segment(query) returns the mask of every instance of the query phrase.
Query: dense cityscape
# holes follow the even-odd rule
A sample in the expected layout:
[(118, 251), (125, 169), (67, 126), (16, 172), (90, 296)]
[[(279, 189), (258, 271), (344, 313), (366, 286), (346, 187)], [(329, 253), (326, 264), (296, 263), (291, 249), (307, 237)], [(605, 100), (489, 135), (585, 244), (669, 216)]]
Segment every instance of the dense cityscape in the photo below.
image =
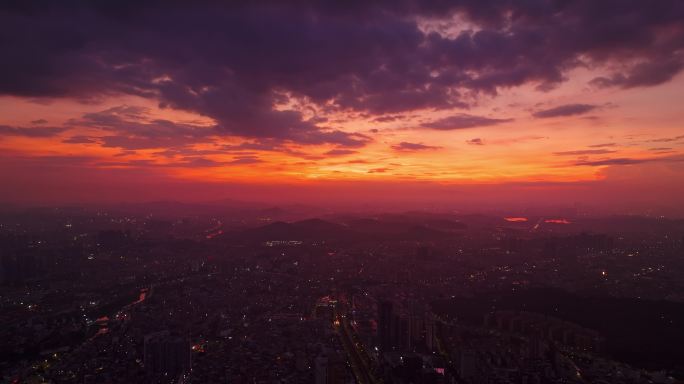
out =
[(563, 210), (564, 216), (533, 217), (450, 212), (328, 213), (315, 216), (302, 207), (232, 210), (185, 207), (161, 202), (154, 207), (64, 208), (5, 209), (0, 217), (1, 261), (1, 382), (6, 383), (281, 383), (674, 383), (683, 379), (684, 305), (684, 221), (644, 216), (593, 217), (576, 209)]

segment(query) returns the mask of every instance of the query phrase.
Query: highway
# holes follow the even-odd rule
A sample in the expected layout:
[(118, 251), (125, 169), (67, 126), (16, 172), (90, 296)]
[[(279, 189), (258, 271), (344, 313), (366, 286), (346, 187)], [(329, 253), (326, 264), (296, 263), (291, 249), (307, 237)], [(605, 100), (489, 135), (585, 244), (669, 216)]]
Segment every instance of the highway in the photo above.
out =
[(366, 353), (361, 343), (357, 341), (354, 331), (350, 325), (347, 317), (339, 314), (335, 307), (334, 316), (334, 326), (346, 351), (354, 375), (358, 384), (381, 384), (383, 381), (376, 378), (370, 365), (370, 358)]

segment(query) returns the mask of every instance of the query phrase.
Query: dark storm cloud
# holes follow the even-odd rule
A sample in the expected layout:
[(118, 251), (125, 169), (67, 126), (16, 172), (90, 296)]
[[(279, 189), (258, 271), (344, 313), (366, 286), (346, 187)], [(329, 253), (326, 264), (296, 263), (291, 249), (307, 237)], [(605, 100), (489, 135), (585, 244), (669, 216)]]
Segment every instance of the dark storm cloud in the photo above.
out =
[[(666, 82), (682, 70), (684, 41), (684, 2), (677, 0), (650, 2), (638, 0), (587, 0), (475, 1), (432, 2), (400, 0), (369, 2), (296, 2), (294, 6), (279, 2), (188, 3), (162, 2), (7, 2), (0, 5), (0, 35), (13, 37), (0, 40), (0, 94), (30, 97), (67, 97), (94, 102), (109, 95), (128, 94), (157, 99), (163, 107), (192, 111), (214, 119), (223, 134), (282, 140), (308, 144), (330, 143), (350, 147), (365, 146), (368, 138), (326, 127), (320, 119), (308, 119), (302, 112), (273, 107), (291, 96), (334, 110), (355, 110), (377, 115), (411, 111), (422, 108), (437, 109), (468, 106), (480, 93), (496, 94), (498, 89), (531, 83), (541, 90), (548, 90), (566, 80), (566, 73), (577, 67), (623, 68), (594, 81), (594, 85), (623, 87), (648, 86)], [(426, 32), (417, 24), (419, 19), (444, 20), (456, 13), (476, 27), (450, 37)], [(461, 118), (451, 128), (475, 126), (477, 122)]]
[(442, 148), (438, 146), (433, 146), (427, 145), (420, 143), (402, 142), (391, 146), (393, 150), (400, 151), (415, 151), (432, 150), (436, 150)]
[(37, 138), (54, 137), (67, 130), (67, 128), (61, 127), (19, 127), (3, 125), (0, 125), (0, 136), (19, 136), (24, 137)]
[(547, 118), (562, 117), (578, 115), (584, 114), (596, 109), (598, 107), (594, 105), (584, 104), (566, 104), (568, 105), (563, 105), (549, 109), (538, 111), (532, 114), (534, 117), (541, 118)]
[(512, 121), (512, 119), (499, 119), (480, 116), (476, 116), (465, 114), (459, 114), (441, 119), (431, 122), (422, 124), (421, 127), (439, 130), (453, 130), (470, 128), (490, 126)]

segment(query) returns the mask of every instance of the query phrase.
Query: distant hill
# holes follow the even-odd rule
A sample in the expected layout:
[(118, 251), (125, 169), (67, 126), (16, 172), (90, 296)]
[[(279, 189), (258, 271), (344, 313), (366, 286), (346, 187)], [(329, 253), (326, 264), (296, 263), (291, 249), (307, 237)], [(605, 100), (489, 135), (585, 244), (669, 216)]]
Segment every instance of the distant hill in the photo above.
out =
[(356, 219), (341, 223), (337, 223), (316, 218), (287, 223), (280, 221), (258, 227), (228, 232), (216, 238), (220, 241), (229, 241), (243, 243), (250, 243), (277, 240), (324, 241), (352, 241), (393, 240), (400, 239), (410, 241), (433, 241), (445, 239), (454, 236), (454, 231), (466, 228), (461, 223), (449, 221), (437, 221), (423, 224), (412, 221), (399, 222), (374, 219)]
[(245, 242), (261, 242), (275, 240), (298, 240), (302, 241), (323, 240), (340, 240), (352, 237), (356, 235), (346, 227), (342, 225), (318, 219), (310, 219), (306, 220), (290, 223), (280, 221), (254, 228), (230, 232), (216, 238), (222, 240)]

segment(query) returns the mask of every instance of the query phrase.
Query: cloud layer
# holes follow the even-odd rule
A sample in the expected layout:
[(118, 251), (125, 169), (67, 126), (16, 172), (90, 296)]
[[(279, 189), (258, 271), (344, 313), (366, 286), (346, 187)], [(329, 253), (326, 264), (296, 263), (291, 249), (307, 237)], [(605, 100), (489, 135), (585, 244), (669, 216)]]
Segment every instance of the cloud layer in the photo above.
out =
[[(148, 186), (159, 182), (197, 184), (209, 190), (234, 182), (243, 192), (258, 184), (276, 192), (278, 185), (342, 185), (361, 192), (366, 184), (380, 181), (392, 184), (387, 190), (398, 195), (411, 183), (434, 182), (433, 192), (445, 185), (484, 183), (495, 190), (505, 183), (547, 183), (571, 189), (580, 184), (628, 179), (642, 194), (655, 185), (677, 184), (673, 191), (682, 191), (682, 111), (677, 103), (684, 88), (684, 3), (680, 0), (492, 0), (420, 1), (416, 0), (321, 2), (308, 1), (192, 2), (132, 1), (102, 2), (37, 0), (0, 3), (0, 37), (0, 50), (0, 178), (13, 181), (9, 192), (21, 199), (25, 194), (48, 195), (59, 189), (67, 197), (77, 192), (97, 196), (117, 190), (139, 198), (128, 185)], [(172, 188), (157, 188), (157, 193), (173, 194)], [(461, 198), (453, 193), (444, 193), (445, 199)], [(93, 179), (97, 187), (83, 189)], [(495, 191), (499, 200), (508, 195)]]
[[(302, 1), (290, 6), (274, 1), (223, 4), (199, 2), (194, 5), (160, 2), (87, 3), (81, 1), (10, 3), (0, 6), (0, 34), (14, 38), (0, 40), (4, 58), (0, 64), (0, 94), (37, 98), (66, 97), (89, 101), (116, 94), (131, 94), (158, 100), (163, 107), (195, 112), (214, 119), (217, 132), (247, 137), (273, 139), (308, 144), (329, 143), (347, 147), (362, 147), (369, 138), (334, 128), (302, 109), (292, 107), (293, 100), (304, 102), (316, 110), (359, 111), (376, 115), (424, 109), (467, 108), (479, 94), (496, 94), (499, 89), (531, 83), (545, 91), (565, 81), (567, 71), (586, 66), (604, 68), (605, 75), (592, 80), (593, 85), (627, 87), (663, 84), (683, 69), (684, 27), (684, 4), (677, 0), (646, 2), (635, 0), (574, 0), (421, 2), (402, 0), (389, 2), (346, 2), (342, 5)], [(508, 120), (461, 114), (423, 125), (427, 128), (450, 130), (498, 124)], [(565, 116), (589, 112), (594, 106), (574, 104), (535, 113), (537, 117)], [(429, 28), (431, 22), (462, 20), (451, 33), (439, 33)], [(143, 140), (108, 138), (110, 145), (133, 147), (148, 146)], [(196, 141), (182, 126), (177, 137)]]

